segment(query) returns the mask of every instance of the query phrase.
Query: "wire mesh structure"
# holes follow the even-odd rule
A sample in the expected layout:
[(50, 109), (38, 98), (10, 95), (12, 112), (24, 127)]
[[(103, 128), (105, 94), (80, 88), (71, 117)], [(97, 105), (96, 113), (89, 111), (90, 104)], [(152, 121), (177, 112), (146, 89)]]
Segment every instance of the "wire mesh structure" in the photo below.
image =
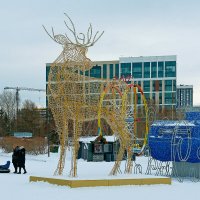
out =
[(146, 174), (152, 174), (152, 170), (155, 170), (155, 175), (160, 175), (176, 177), (178, 181), (183, 182), (184, 178), (189, 178), (193, 181), (200, 181), (200, 167), (199, 150), (200, 142), (199, 137), (200, 131), (199, 120), (200, 113), (186, 113), (186, 120), (170, 120), (155, 121), (152, 125), (150, 131), (149, 138), (150, 156), (148, 160), (148, 164)]
[[(73, 42), (67, 35), (59, 34), (55, 35), (52, 27), (52, 35), (44, 28), (48, 35), (57, 43), (63, 46), (63, 50), (56, 60), (51, 65), (48, 80), (48, 87), (47, 91), (48, 99), (48, 105), (52, 112), (60, 139), (61, 150), (60, 151), (60, 156), (57, 168), (54, 174), (57, 175), (62, 175), (65, 163), (66, 150), (68, 143), (68, 128), (69, 120), (73, 120), (72, 156), (70, 176), (75, 177), (77, 176), (77, 157), (79, 146), (79, 139), (82, 132), (83, 122), (88, 122), (98, 118), (99, 102), (101, 100), (100, 93), (106, 89), (113, 91), (113, 88), (117, 88), (120, 81), (116, 80), (108, 82), (102, 79), (88, 78), (87, 73), (93, 66), (92, 62), (86, 55), (88, 48), (92, 46), (97, 42), (104, 32), (100, 33), (97, 31), (94, 35), (91, 23), (86, 34), (81, 33), (77, 34), (75, 27), (69, 16), (65, 14), (71, 25), (71, 28), (65, 20), (66, 27), (72, 34), (75, 41)], [(120, 144), (120, 148), (117, 157), (117, 159), (110, 173), (111, 175), (115, 175), (120, 172), (120, 165), (125, 149), (129, 148), (130, 135), (127, 130), (124, 118), (114, 102), (111, 106), (106, 104), (101, 107), (101, 116), (110, 126), (112, 130), (118, 137)], [(112, 95), (111, 99), (114, 98)]]
[[(127, 160), (125, 166), (125, 173), (131, 174), (133, 166), (133, 159), (134, 149), (134, 145), (136, 148), (136, 141), (138, 140), (136, 132), (137, 118), (137, 90), (142, 94), (142, 99), (144, 104), (145, 112), (145, 128), (144, 141), (142, 147), (139, 149), (137, 149), (137, 155), (142, 154), (147, 143), (147, 137), (149, 128), (148, 119), (148, 109), (143, 91), (138, 85), (134, 84), (128, 84), (124, 81), (116, 82), (114, 79), (113, 82), (108, 85), (101, 94), (100, 97), (99, 107), (98, 114), (98, 125), (99, 135), (102, 136), (101, 119), (102, 113), (106, 113), (103, 110), (105, 105), (110, 106), (110, 112), (113, 108), (112, 113), (119, 113), (113, 117), (118, 117), (120, 124), (117, 124), (118, 128), (115, 130), (115, 134), (120, 131), (121, 133), (116, 135), (120, 141), (120, 145), (123, 145), (120, 151), (120, 159), (117, 158), (116, 167), (111, 174), (115, 175), (117, 171), (121, 171), (116, 168), (119, 168), (125, 149), (127, 153)], [(134, 93), (134, 108), (131, 112), (131, 107), (133, 108), (131, 104), (131, 96), (130, 94), (133, 89)], [(134, 168), (141, 168), (139, 165), (134, 162)], [(117, 118), (113, 120), (116, 121)], [(138, 171), (136, 170), (134, 169), (134, 171)]]

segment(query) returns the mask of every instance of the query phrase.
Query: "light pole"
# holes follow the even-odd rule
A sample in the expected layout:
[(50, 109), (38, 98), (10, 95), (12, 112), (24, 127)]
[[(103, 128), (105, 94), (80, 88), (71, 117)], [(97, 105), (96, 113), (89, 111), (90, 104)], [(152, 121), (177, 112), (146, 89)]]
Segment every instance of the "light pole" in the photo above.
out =
[(4, 112), (2, 108), (0, 110), (0, 115), (2, 119)]
[(3, 116), (4, 112), (2, 108), (0, 110), (0, 128), (4, 128), (2, 126)]
[(49, 116), (49, 110), (50, 109), (46, 108), (46, 124), (47, 138), (47, 145), (48, 157), (50, 157), (50, 141), (49, 128), (49, 119), (50, 121)]

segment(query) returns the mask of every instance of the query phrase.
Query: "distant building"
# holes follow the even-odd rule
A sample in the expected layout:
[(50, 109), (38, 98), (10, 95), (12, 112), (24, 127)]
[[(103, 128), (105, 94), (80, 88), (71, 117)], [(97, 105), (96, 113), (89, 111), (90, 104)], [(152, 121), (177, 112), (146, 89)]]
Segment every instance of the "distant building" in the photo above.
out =
[[(175, 54), (170, 56), (156, 56), (124, 57), (120, 58), (120, 78), (123, 76), (127, 77), (128, 75), (132, 76), (131, 81), (141, 86), (144, 92), (146, 99), (152, 99), (155, 103), (161, 107), (166, 107), (170, 108), (175, 107), (176, 103), (176, 78), (177, 72), (176, 68), (177, 64)], [(142, 104), (140, 96), (138, 96), (138, 104)]]
[[(140, 85), (144, 92), (145, 96), (147, 100), (152, 99), (155, 103), (161, 107), (166, 107), (171, 108), (176, 106), (176, 82), (177, 72), (176, 68), (177, 66), (176, 55), (172, 55), (168, 56), (151, 56), (129, 57), (121, 57), (117, 60), (109, 61), (93, 61), (94, 65), (89, 71), (85, 71), (83, 75), (87, 76), (101, 79), (101, 81), (116, 78), (121, 79), (125, 79), (128, 83), (132, 83)], [(48, 84), (48, 77), (51, 63), (46, 63), (46, 84)], [(139, 106), (143, 104), (140, 92), (138, 93), (137, 104)], [(84, 72), (78, 72), (82, 74)]]
[(193, 107), (193, 85), (178, 85), (177, 88), (177, 106), (178, 108), (183, 107)]
[(47, 117), (47, 109), (45, 108), (38, 108), (33, 111), (35, 111), (39, 114), (41, 119), (44, 121), (46, 121)]

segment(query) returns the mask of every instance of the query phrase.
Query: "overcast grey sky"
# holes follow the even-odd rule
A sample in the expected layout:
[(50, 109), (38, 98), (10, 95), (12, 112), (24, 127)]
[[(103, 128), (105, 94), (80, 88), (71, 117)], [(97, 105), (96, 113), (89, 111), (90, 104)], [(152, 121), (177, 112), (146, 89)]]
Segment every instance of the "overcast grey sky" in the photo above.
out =
[[(200, 19), (200, 0), (78, 0), (8, 0), (4, 1), (0, 0), (0, 70), (0, 93), (5, 86), (19, 86), (37, 88), (45, 88), (45, 63), (54, 61), (61, 51), (62, 47), (55, 43), (47, 36), (42, 27), (42, 23), (50, 30), (51, 25), (55, 28), (55, 33), (63, 33), (68, 32), (63, 22), (65, 19), (64, 12), (68, 13), (74, 22), (79, 32), (86, 32), (89, 24), (91, 21), (94, 30), (105, 31), (103, 37), (97, 42), (95, 46), (89, 49), (88, 57), (94, 60), (110, 60), (117, 59), (121, 56), (142, 56), (165, 55), (177, 55), (177, 61), (178, 65), (177, 78), (178, 84), (194, 84), (194, 104), (200, 105)], [(21, 91), (20, 94), (22, 99), (32, 98), (37, 103), (44, 104), (45, 97), (44, 94), (38, 95), (37, 93)]]

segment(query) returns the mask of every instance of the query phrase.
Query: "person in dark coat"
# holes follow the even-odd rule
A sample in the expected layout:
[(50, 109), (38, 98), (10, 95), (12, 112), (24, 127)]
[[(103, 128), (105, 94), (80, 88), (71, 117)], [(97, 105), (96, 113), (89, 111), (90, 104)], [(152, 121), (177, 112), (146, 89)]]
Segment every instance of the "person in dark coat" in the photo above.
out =
[(19, 170), (18, 174), (21, 174), (21, 167), (24, 171), (24, 174), (28, 173), (27, 172), (25, 168), (25, 149), (22, 145), (20, 148), (19, 146), (19, 151), (18, 164)]
[(15, 146), (17, 147), (13, 148), (12, 161), (13, 165), (15, 170), (14, 173), (17, 173), (18, 164), (19, 152), (19, 146)]

